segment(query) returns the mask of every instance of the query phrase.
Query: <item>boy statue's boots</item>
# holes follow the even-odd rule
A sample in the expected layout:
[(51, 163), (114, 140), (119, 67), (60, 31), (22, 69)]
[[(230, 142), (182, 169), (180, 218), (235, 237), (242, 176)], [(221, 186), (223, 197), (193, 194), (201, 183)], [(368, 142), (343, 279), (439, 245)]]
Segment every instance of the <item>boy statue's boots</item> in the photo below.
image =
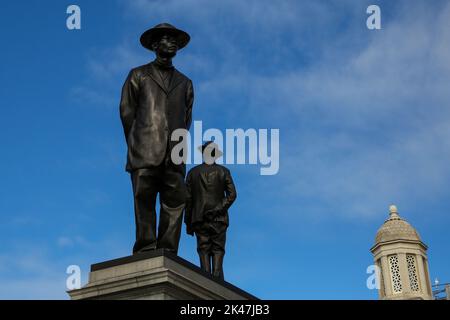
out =
[(223, 265), (223, 263), (224, 253), (214, 253), (213, 257), (212, 255), (212, 260), (213, 276), (218, 278), (222, 280), (224, 280)]
[(200, 265), (201, 269), (208, 273), (211, 273), (211, 256), (208, 254), (210, 253), (199, 253), (200, 263)]

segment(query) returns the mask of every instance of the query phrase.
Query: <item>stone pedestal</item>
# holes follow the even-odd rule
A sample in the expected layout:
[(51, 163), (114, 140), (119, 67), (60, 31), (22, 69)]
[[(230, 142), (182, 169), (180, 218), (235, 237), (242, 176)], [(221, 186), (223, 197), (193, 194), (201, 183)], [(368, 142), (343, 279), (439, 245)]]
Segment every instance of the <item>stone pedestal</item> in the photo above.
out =
[(217, 280), (196, 266), (172, 253), (164, 250), (157, 250), (103, 262), (91, 265), (88, 284), (80, 289), (67, 291), (72, 300), (94, 299), (113, 300), (127, 299), (166, 300), (204, 299), (211, 300), (253, 300), (257, 298), (225, 281)]

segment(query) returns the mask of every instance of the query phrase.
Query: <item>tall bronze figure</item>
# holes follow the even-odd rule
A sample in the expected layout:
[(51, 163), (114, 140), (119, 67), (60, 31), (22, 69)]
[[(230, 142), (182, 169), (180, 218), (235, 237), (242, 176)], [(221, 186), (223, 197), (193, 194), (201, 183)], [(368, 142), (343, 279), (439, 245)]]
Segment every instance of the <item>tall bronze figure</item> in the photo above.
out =
[[(172, 60), (178, 50), (186, 46), (190, 39), (189, 34), (166, 23), (162, 23), (144, 32), (140, 39), (142, 45), (156, 54), (156, 60), (131, 70), (123, 86), (120, 107), (120, 115), (128, 148), (126, 170), (130, 173), (133, 188), (136, 231), (136, 239), (133, 249), (134, 253), (160, 248), (167, 249), (177, 253), (181, 231), (183, 211), (185, 207), (186, 191), (184, 180), (186, 170), (185, 164), (175, 165), (170, 158), (172, 148), (179, 141), (171, 141), (171, 133), (178, 128), (189, 129), (190, 125), (194, 95), (192, 81), (173, 67)], [(160, 197), (160, 219), (157, 234), (156, 200), (158, 192)]]
[(203, 163), (191, 169), (188, 173), (186, 181), (187, 191), (187, 199), (185, 221), (187, 229), (187, 233), (191, 235), (195, 233), (197, 240), (197, 250), (200, 260), (201, 268), (207, 272), (220, 279), (224, 280), (223, 265), (223, 260), (225, 253), (226, 232), (229, 222), (228, 209), (235, 200), (237, 195), (233, 180), (229, 170), (223, 166), (216, 164), (214, 160), (220, 157), (221, 153), (216, 144), (210, 141), (201, 146), (203, 157)]

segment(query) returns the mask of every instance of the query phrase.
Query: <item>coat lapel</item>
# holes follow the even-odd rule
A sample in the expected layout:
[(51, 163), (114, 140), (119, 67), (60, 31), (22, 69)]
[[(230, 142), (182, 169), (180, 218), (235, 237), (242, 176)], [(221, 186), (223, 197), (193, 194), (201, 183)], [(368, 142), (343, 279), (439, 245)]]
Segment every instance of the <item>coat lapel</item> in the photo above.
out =
[(168, 92), (169, 93), (173, 90), (182, 82), (183, 82), (184, 78), (182, 74), (178, 71), (175, 68), (174, 70), (171, 79), (169, 87)]
[(151, 62), (148, 66), (148, 74), (160, 87), (166, 94), (168, 94), (176, 88), (179, 84), (183, 82), (184, 78), (184, 77), (179, 71), (174, 68), (172, 76), (170, 81), (169, 88), (166, 88), (156, 67)]
[(148, 74), (160, 87), (166, 94), (168, 94), (168, 90), (165, 86), (153, 63), (150, 63), (148, 66)]

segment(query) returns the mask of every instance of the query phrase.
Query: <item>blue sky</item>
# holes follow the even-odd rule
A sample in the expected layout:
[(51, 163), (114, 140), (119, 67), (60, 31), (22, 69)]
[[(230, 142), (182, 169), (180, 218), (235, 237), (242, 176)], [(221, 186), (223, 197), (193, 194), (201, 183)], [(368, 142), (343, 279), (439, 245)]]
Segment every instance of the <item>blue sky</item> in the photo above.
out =
[[(130, 178), (124, 170), (126, 148), (118, 113), (120, 89), (129, 69), (154, 59), (152, 53), (141, 47), (138, 40), (144, 30), (164, 20), (191, 33), (191, 43), (173, 60), (177, 68), (192, 79), (196, 93), (193, 120), (202, 120), (204, 128), (280, 128), (280, 170), (276, 176), (259, 176), (259, 166), (230, 166), (237, 186), (238, 198), (230, 212), (225, 273), (227, 280), (263, 299), (377, 299), (377, 292), (366, 289), (366, 267), (373, 263), (370, 251), (377, 230), (387, 217), (389, 204), (397, 204), (400, 214), (416, 227), (429, 249), (431, 278), (449, 282), (450, 170), (450, 3), (446, 1), (285, 1), (76, 1), (82, 12), (82, 30), (69, 31), (66, 27), (66, 8), (72, 1), (26, 1), (1, 2), (0, 29), (2, 39), (0, 84), (1, 96), (0, 139), (1, 143), (0, 224), (0, 298), (46, 298), (65, 299), (66, 266), (80, 264), (85, 283), (90, 264), (130, 254), (135, 235)], [(365, 27), (368, 4), (379, 4), (382, 14), (382, 30), (370, 31)], [(182, 234), (179, 255), (196, 264), (195, 239)]]

